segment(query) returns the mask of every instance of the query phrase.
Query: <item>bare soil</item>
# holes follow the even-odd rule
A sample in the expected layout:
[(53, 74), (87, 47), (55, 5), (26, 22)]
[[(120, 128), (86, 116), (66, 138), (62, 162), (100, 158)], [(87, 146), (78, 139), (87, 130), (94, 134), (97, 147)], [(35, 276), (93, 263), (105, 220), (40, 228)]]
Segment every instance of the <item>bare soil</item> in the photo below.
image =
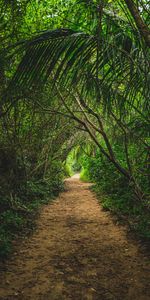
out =
[(141, 249), (141, 245), (136, 241), (127, 238), (127, 232), (125, 227), (120, 225), (115, 225), (109, 213), (104, 211), (100, 206), (95, 196), (89, 189), (90, 184), (80, 182), (78, 178), (74, 177), (70, 179), (66, 180), (66, 191), (61, 194), (56, 201), (51, 204), (44, 206), (37, 221), (37, 227), (32, 236), (24, 240), (21, 244), (16, 246), (16, 252), (12, 258), (7, 262), (5, 270), (1, 271), (0, 276), (0, 300), (8, 299), (24, 300), (28, 299), (37, 300), (119, 300), (125, 299), (130, 300), (150, 300), (150, 291), (149, 287), (150, 277), (148, 258)]

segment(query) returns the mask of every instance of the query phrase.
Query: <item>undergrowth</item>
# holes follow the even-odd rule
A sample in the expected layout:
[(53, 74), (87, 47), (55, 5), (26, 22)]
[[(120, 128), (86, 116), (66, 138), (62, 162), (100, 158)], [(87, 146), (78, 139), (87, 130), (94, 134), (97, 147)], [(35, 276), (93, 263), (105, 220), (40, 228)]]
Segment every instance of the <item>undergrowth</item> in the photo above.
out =
[[(100, 156), (99, 153), (94, 158), (84, 157), (83, 160), (83, 169), (81, 173), (81, 180), (85, 181), (89, 181), (93, 182), (92, 190), (96, 193), (104, 209), (110, 211), (115, 214), (120, 218), (126, 220), (132, 230), (141, 238), (147, 241), (150, 241), (150, 217), (148, 209), (146, 209), (145, 204), (138, 201), (136, 197), (132, 187), (128, 181), (115, 169), (113, 165)], [(147, 186), (145, 186), (145, 190), (147, 190)]]
[(22, 190), (21, 196), (11, 195), (1, 194), (0, 199), (0, 205), (1, 209), (0, 214), (0, 257), (2, 260), (6, 258), (11, 254), (13, 247), (12, 245), (14, 240), (20, 235), (22, 236), (25, 235), (33, 230), (34, 226), (35, 215), (36, 215), (41, 205), (46, 204), (53, 200), (57, 196), (59, 192), (63, 190), (63, 182), (60, 180), (55, 180), (48, 182), (44, 180), (36, 181), (28, 181), (26, 186), (26, 190)]
[(88, 182), (90, 181), (90, 178), (88, 170), (83, 168), (80, 174), (80, 177), (81, 181)]
[(95, 192), (98, 198), (101, 203), (104, 210), (106, 210), (110, 211), (121, 219), (127, 222), (130, 227), (130, 229), (134, 231), (138, 236), (146, 241), (150, 241), (150, 217), (148, 211), (146, 215), (144, 207), (142, 204), (133, 204), (131, 201), (132, 194), (129, 198), (128, 192), (127, 194), (116, 193), (114, 194), (110, 194), (103, 189), (98, 184), (94, 185), (93, 185), (91, 189)]

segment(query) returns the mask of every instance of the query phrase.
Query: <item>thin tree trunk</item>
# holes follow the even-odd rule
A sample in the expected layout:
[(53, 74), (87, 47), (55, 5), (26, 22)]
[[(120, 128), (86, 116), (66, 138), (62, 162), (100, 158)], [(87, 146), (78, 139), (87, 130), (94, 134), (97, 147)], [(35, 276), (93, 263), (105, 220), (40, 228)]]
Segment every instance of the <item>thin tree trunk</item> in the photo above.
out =
[(133, 0), (124, 0), (124, 1), (126, 4), (133, 18), (140, 33), (143, 38), (144, 39), (147, 46), (150, 47), (150, 31), (148, 27), (144, 22)]

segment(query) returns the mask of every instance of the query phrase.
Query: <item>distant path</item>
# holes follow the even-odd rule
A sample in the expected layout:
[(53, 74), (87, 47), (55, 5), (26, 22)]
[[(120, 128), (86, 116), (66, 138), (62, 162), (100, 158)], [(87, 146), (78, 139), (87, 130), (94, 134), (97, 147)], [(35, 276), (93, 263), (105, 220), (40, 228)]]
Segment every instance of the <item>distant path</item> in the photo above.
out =
[(37, 222), (37, 228), (32, 236), (22, 242), (19, 249), (17, 245), (16, 255), (8, 262), (6, 271), (0, 274), (0, 299), (3, 300), (29, 300), (118, 300), (150, 300), (150, 296), (148, 286), (150, 279), (148, 264), (148, 259), (140, 252), (140, 248), (136, 242), (127, 239), (125, 228), (121, 226), (114, 225), (109, 213), (102, 210), (96, 198), (89, 189), (89, 184), (80, 182), (77, 176), (66, 180), (66, 191), (61, 194), (55, 202), (44, 207)]

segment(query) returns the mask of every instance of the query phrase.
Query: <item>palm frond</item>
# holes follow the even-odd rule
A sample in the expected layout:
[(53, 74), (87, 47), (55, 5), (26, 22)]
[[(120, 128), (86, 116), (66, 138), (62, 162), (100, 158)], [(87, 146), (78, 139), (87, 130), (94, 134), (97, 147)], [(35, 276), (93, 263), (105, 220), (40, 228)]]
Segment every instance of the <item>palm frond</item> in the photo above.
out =
[(45, 31), (25, 44), (25, 54), (15, 74), (10, 83), (9, 87), (16, 95), (16, 92), (21, 93), (28, 89), (29, 91), (38, 87), (38, 85), (44, 85), (50, 77), (54, 84), (56, 81), (63, 86), (77, 86), (84, 92), (88, 93), (97, 92), (96, 99), (103, 98), (106, 106), (114, 105), (115, 101), (118, 101), (117, 88), (122, 91), (124, 101), (128, 100), (128, 102), (140, 101), (140, 96), (146, 108), (148, 104), (149, 84), (147, 75), (149, 71), (149, 67), (147, 64), (149, 54), (138, 45), (138, 51), (135, 50), (137, 46), (134, 42), (130, 44), (130, 50), (125, 48), (125, 39), (129, 36), (124, 34), (123, 39), (119, 36), (110, 42), (103, 40), (100, 46), (98, 57), (97, 54), (97, 37), (81, 32), (75, 32), (69, 29), (59, 29), (51, 31)]

